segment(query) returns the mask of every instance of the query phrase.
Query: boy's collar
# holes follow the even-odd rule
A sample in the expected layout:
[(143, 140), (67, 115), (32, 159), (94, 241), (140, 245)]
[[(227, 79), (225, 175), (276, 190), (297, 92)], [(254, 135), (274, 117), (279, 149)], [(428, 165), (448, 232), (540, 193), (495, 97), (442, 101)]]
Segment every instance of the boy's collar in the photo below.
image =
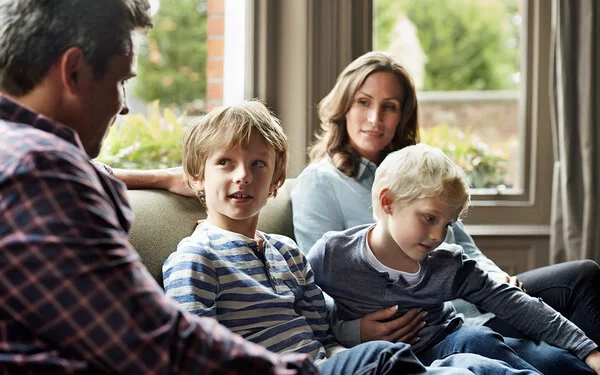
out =
[(197, 228), (205, 228), (211, 231), (218, 232), (229, 237), (244, 241), (248, 243), (257, 243), (260, 249), (264, 249), (264, 243), (266, 242), (266, 238), (264, 233), (258, 230), (256, 230), (254, 238), (251, 238), (239, 233), (227, 230), (210, 223), (205, 220), (199, 220)]
[(369, 173), (369, 174), (374, 176), (375, 171), (377, 167), (375, 163), (364, 157), (361, 157), (356, 177), (357, 181), (361, 179), (365, 173)]

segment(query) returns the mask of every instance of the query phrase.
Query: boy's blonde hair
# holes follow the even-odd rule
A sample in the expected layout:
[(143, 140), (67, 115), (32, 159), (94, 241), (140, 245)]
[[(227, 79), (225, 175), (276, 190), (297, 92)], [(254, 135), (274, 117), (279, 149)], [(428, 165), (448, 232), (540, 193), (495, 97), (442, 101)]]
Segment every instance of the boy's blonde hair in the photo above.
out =
[(459, 217), (463, 216), (466, 212), (470, 203), (470, 194), (463, 170), (455, 163), (440, 149), (422, 143), (415, 145), (409, 146), (389, 154), (387, 156), (377, 169), (372, 189), (372, 197), (373, 213), (375, 220), (384, 217), (384, 213), (379, 203), (380, 192), (385, 188), (389, 188), (389, 196), (394, 205), (398, 204), (405, 205), (419, 199), (443, 196), (447, 200), (448, 204), (460, 210)]
[(184, 181), (196, 194), (204, 205), (204, 191), (199, 191), (193, 184), (194, 179), (203, 180), (206, 161), (209, 156), (217, 150), (240, 147), (244, 148), (248, 146), (252, 134), (257, 132), (263, 139), (275, 152), (275, 166), (272, 181), (275, 185), (272, 195), (274, 197), (286, 178), (288, 142), (279, 120), (259, 101), (251, 100), (241, 104), (218, 107), (206, 114), (191, 120), (186, 127), (183, 138), (183, 162)]

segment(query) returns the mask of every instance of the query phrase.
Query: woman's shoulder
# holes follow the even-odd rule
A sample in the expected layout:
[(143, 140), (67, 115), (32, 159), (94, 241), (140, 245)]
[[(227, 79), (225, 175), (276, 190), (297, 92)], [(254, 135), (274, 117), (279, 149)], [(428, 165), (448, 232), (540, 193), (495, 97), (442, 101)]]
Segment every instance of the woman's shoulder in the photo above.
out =
[(319, 160), (312, 162), (305, 167), (299, 175), (312, 174), (322, 174), (329, 173), (333, 171), (338, 171), (333, 165), (331, 161), (327, 158), (323, 158)]
[(297, 177), (297, 179), (300, 183), (303, 181), (309, 181), (313, 182), (318, 181), (333, 183), (350, 179), (335, 167), (331, 161), (327, 157), (312, 163), (305, 167)]

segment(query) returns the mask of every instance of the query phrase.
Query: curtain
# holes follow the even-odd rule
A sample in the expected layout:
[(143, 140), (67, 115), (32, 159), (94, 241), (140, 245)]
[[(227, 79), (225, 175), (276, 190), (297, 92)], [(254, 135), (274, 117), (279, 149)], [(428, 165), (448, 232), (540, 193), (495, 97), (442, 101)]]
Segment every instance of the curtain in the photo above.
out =
[(553, 179), (550, 249), (551, 262), (557, 262), (587, 258), (600, 261), (600, 0), (553, 0), (552, 43), (550, 74), (550, 92), (554, 162)]

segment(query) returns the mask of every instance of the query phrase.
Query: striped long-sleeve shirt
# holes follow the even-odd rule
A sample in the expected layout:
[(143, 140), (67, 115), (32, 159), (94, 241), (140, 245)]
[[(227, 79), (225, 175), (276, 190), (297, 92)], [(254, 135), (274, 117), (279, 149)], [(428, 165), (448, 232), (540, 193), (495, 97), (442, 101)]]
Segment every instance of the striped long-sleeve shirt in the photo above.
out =
[(329, 327), (326, 317), (326, 308), (322, 292), (315, 284), (312, 271), (306, 259), (292, 240), (284, 236), (260, 233), (264, 238), (264, 250), (259, 251), (257, 241), (239, 234), (227, 231), (203, 221), (190, 237), (183, 239), (175, 252), (170, 255), (163, 267), (164, 284), (167, 295), (175, 299), (183, 309), (198, 315), (214, 317), (222, 324), (243, 337), (276, 352), (292, 352), (308, 353), (316, 360), (325, 359), (324, 347), (336, 344), (328, 333)]
[(307, 356), (279, 356), (232, 333), (212, 319), (201, 318), (181, 311), (162, 291), (143, 265), (139, 256), (127, 240), (132, 214), (123, 184), (89, 161), (76, 132), (72, 129), (20, 106), (0, 95), (0, 374), (90, 374), (105, 373), (148, 374), (191, 373), (248, 374), (294, 374), (316, 371)]

